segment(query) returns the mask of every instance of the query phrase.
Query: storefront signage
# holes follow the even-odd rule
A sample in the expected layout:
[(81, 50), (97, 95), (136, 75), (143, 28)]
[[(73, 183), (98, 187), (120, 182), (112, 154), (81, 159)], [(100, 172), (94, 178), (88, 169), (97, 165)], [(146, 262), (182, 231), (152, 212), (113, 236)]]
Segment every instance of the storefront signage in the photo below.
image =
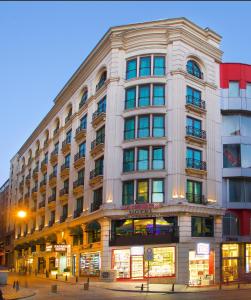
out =
[(197, 243), (197, 247), (196, 252), (197, 255), (209, 255), (210, 253), (210, 244), (208, 243)]
[(67, 250), (67, 245), (63, 244), (58, 244), (54, 245), (54, 251), (57, 252), (66, 252)]
[(52, 252), (53, 250), (53, 246), (51, 245), (46, 245), (46, 252)]
[(142, 246), (133, 246), (135, 247), (131, 247), (131, 256), (135, 256), (139, 255), (140, 256), (144, 255), (144, 247)]
[(156, 213), (152, 213), (154, 212), (151, 210), (162, 207), (162, 204), (156, 203), (146, 203), (144, 204), (139, 204), (123, 206), (122, 209), (125, 210), (129, 210), (128, 215), (128, 217), (133, 217), (148, 216), (146, 217), (152, 216), (156, 216)]

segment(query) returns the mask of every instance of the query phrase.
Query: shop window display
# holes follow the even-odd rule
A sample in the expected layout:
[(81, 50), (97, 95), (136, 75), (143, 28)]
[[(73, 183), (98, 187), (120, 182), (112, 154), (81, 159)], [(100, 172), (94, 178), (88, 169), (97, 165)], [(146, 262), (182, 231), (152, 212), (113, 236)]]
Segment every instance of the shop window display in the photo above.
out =
[(238, 275), (239, 257), (239, 245), (237, 244), (223, 244), (222, 247), (222, 272), (223, 282), (225, 282), (234, 281), (238, 279)]
[(94, 253), (81, 253), (80, 256), (80, 276), (99, 276), (100, 272), (101, 263), (100, 262), (100, 252), (96, 252)]

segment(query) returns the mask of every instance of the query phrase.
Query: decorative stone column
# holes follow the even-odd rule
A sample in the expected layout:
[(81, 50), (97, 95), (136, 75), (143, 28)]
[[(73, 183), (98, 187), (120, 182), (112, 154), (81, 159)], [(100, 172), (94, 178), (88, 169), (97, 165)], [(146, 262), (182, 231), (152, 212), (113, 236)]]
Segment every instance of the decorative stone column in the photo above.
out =
[(104, 270), (108, 271), (111, 270), (111, 251), (109, 246), (109, 242), (110, 224), (110, 219), (105, 217), (101, 219), (100, 218), (99, 222), (101, 226), (101, 269)]

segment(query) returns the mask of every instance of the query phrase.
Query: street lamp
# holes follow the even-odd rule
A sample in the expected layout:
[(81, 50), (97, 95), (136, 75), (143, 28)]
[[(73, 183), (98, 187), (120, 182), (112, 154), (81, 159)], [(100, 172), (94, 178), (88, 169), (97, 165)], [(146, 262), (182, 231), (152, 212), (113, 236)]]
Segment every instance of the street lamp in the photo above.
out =
[(27, 212), (23, 210), (19, 210), (17, 213), (17, 217), (21, 219), (23, 219), (27, 216)]

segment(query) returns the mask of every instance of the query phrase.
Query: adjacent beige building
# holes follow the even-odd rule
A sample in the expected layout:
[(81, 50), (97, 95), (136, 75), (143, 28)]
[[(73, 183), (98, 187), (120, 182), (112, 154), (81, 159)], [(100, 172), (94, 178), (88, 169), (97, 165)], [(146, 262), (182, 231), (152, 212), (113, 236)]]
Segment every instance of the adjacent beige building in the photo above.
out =
[[(224, 211), (221, 207), (221, 164), (222, 154), (220, 134), (219, 67), (222, 53), (219, 48), (221, 37), (208, 28), (203, 29), (184, 18), (179, 18), (114, 27), (109, 30), (70, 79), (54, 101), (54, 105), (11, 161), (10, 180), (10, 198), (9, 225), (15, 228), (15, 266), (18, 270), (43, 273), (88, 276), (114, 277), (118, 280), (146, 279), (149, 273), (152, 282), (177, 282), (195, 285), (206, 285), (219, 281), (219, 264), (222, 217)], [(18, 219), (15, 212), (23, 207), (28, 213), (27, 218)], [(147, 258), (151, 260), (148, 267)]]

